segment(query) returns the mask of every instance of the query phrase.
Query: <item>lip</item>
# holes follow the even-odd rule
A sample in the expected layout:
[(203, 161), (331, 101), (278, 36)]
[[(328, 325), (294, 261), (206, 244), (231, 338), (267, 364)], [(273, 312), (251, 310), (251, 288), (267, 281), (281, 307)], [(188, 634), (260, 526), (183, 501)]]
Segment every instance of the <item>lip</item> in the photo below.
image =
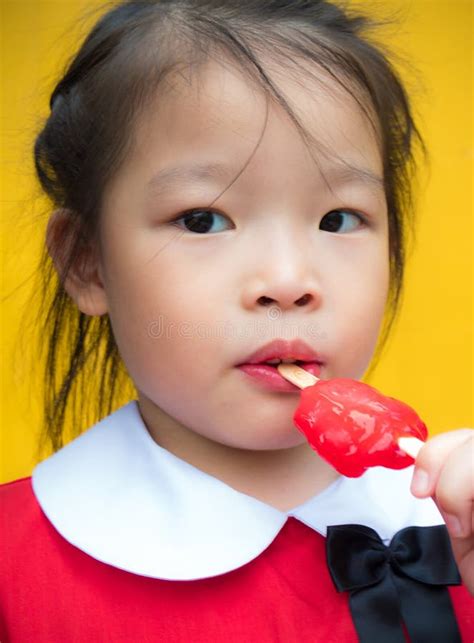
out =
[(243, 362), (236, 365), (239, 370), (251, 377), (253, 381), (262, 385), (269, 390), (294, 393), (299, 392), (299, 388), (284, 378), (274, 366), (263, 363), (273, 359), (293, 359), (302, 362), (300, 366), (318, 378), (324, 362), (321, 356), (304, 342), (298, 339), (293, 341), (283, 340), (275, 340), (265, 345), (247, 357)]
[(315, 362), (320, 364), (324, 364), (324, 359), (302, 340), (298, 339), (291, 340), (277, 339), (265, 345), (242, 360), (237, 366), (245, 364), (259, 364), (274, 359), (292, 359), (305, 362)]
[[(274, 391), (295, 393), (301, 391), (298, 387), (284, 378), (279, 372), (275, 366), (264, 364), (241, 364), (237, 368), (251, 378), (256, 383), (263, 385), (264, 388)], [(308, 362), (301, 365), (302, 368), (319, 378), (321, 370), (321, 365), (315, 362)]]

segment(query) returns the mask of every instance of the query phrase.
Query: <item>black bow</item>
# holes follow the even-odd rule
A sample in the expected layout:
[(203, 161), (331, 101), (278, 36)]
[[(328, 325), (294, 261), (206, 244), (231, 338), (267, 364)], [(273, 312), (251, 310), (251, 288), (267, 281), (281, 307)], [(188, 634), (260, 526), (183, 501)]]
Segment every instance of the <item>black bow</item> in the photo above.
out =
[(374, 530), (363, 525), (349, 524), (328, 527), (326, 545), (327, 560), (329, 569), (337, 590), (350, 592), (350, 610), (361, 643), (404, 643), (403, 622), (413, 643), (460, 643), (461, 639), (448, 590), (446, 585), (460, 585), (461, 579), (452, 552), (448, 534), (445, 525), (426, 527), (408, 527), (396, 533), (392, 539), (390, 545), (386, 546)]

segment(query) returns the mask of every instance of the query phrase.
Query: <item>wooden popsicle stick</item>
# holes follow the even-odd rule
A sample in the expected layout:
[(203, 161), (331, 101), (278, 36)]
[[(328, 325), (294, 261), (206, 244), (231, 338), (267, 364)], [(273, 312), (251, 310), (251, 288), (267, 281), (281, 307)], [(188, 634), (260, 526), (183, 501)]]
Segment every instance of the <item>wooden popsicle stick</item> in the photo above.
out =
[(277, 365), (277, 369), (283, 377), (300, 388), (304, 388), (313, 385), (319, 381), (319, 378), (318, 378), (302, 368), (294, 364), (281, 363)]
[[(277, 365), (277, 369), (283, 377), (297, 386), (302, 389), (315, 384), (319, 381), (319, 379), (302, 368), (294, 364), (281, 363)], [(403, 451), (415, 460), (420, 450), (424, 444), (424, 442), (415, 437), (400, 437), (397, 442), (398, 445)]]
[(397, 440), (398, 446), (407, 454), (414, 459), (416, 459), (420, 450), (425, 443), (421, 440), (415, 437), (402, 437)]

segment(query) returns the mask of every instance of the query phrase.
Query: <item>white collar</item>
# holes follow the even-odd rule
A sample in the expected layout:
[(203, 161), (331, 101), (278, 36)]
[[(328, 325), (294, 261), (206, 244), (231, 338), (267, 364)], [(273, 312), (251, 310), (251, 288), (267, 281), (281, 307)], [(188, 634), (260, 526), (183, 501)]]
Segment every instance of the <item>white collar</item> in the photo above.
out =
[(339, 478), (321, 493), (288, 512), (281, 511), (235, 489), (163, 449), (151, 437), (140, 414), (137, 401), (133, 399), (38, 465), (31, 474), (34, 493), (46, 516), (65, 539), (97, 560), (136, 574), (167, 580), (191, 580), (219, 575), (242, 566), (255, 558), (270, 545), (290, 515), (325, 536), (327, 525), (355, 523), (372, 527), (387, 544), (398, 530), (410, 525), (427, 526), (444, 522), (433, 501), (415, 499), (408, 491), (412, 468), (396, 471), (378, 467), (371, 469), (359, 478)]

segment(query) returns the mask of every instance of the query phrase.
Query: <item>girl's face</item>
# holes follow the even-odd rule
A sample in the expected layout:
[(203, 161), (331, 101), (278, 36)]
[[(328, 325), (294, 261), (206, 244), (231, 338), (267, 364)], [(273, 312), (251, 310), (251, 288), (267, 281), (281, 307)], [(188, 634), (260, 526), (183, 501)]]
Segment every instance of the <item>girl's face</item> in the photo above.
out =
[[(332, 81), (298, 83), (282, 76), (276, 79), (310, 133), (329, 154), (310, 153), (284, 110), (270, 103), (237, 70), (210, 62), (194, 79), (174, 75), (138, 121), (134, 147), (105, 194), (102, 220), (99, 274), (103, 289), (91, 314), (109, 313), (119, 350), (139, 393), (139, 403), (151, 422), (232, 447), (253, 450), (290, 448), (306, 442), (291, 420), (300, 394), (270, 390), (235, 367), (258, 348), (277, 338), (301, 339), (322, 357), (321, 378), (343, 377), (360, 378), (369, 364), (383, 315), (389, 281), (387, 209), (381, 180), (383, 167), (372, 129), (355, 102)], [(192, 209), (199, 211), (194, 219), (182, 215)]]

